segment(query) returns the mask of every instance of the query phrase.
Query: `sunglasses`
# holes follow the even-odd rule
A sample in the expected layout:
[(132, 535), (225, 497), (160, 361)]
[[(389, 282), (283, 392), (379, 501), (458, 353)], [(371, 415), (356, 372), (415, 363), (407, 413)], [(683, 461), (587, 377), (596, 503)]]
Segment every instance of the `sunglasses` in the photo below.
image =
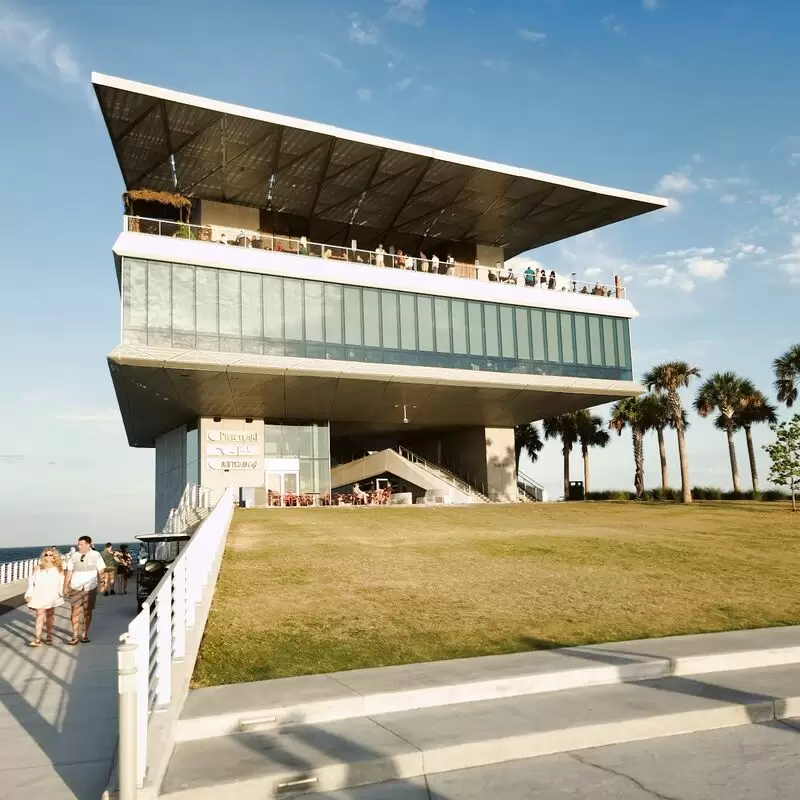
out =
[(45, 553), (44, 556), (46, 558), (54, 558), (55, 556), (55, 554), (51, 553)]
[(86, 557), (86, 554), (82, 554), (84, 555), (81, 555), (80, 560), (81, 562), (85, 562), (84, 561)]

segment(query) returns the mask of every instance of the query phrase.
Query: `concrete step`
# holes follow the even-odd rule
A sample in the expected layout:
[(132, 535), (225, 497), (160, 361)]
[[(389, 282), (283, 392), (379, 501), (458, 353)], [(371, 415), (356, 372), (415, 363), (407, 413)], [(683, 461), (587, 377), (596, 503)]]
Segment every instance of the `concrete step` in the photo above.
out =
[(674, 637), (370, 669), (214, 687), (190, 692), (176, 728), (176, 741), (188, 741), (246, 731), (277, 729), (300, 722), (311, 724), (418, 709), (657, 678), (800, 663), (800, 627), (779, 628)]
[(239, 733), (217, 738), (183, 742), (176, 746), (160, 795), (173, 800), (212, 800), (231, 790), (239, 800), (285, 797), (301, 791), (325, 792), (589, 748), (800, 716), (800, 668), (793, 665), (710, 673), (700, 676), (670, 677), (434, 707), (306, 725), (300, 720), (281, 730)]

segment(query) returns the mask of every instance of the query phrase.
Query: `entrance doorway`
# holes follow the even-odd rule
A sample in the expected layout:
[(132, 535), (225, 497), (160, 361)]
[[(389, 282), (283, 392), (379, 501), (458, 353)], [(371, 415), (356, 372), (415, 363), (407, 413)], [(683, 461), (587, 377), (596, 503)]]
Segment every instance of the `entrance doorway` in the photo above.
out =
[(266, 472), (267, 504), (271, 506), (282, 506), (286, 504), (286, 499), (287, 495), (292, 495), (297, 496), (299, 493), (299, 471), (285, 471), (281, 472)]

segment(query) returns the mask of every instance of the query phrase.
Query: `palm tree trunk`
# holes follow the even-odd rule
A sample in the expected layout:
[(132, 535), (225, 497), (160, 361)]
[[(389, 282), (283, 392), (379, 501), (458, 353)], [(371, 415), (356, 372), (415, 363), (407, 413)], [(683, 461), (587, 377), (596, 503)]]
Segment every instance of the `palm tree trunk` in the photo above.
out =
[(662, 490), (666, 493), (669, 485), (668, 476), (668, 470), (665, 447), (664, 431), (660, 426), (657, 430), (657, 433), (661, 468), (661, 476)]
[(634, 478), (635, 494), (637, 500), (642, 500), (644, 491), (644, 464), (643, 441), (643, 433), (639, 428), (634, 428), (632, 432), (635, 467), (635, 474)]
[(677, 436), (681, 477), (682, 502), (687, 504), (692, 502), (691, 490), (688, 472), (688, 463), (686, 453), (685, 437), (683, 426), (679, 423), (677, 427)]
[(754, 499), (759, 490), (758, 487), (758, 479), (757, 468), (752, 437), (751, 426), (745, 425), (745, 430), (748, 453), (750, 466)]
[(569, 460), (570, 454), (570, 450), (564, 442), (563, 455), (564, 460), (563, 464), (564, 496), (564, 500), (567, 500), (569, 495), (570, 469), (570, 464)]
[(589, 450), (587, 446), (583, 446), (582, 449), (584, 480), (584, 499), (586, 499), (586, 495), (588, 495), (589, 489)]
[(735, 445), (733, 431), (733, 427), (729, 419), (728, 421), (727, 428), (727, 433), (730, 461), (732, 474), (733, 490), (735, 494), (741, 494), (738, 466), (735, 449)]

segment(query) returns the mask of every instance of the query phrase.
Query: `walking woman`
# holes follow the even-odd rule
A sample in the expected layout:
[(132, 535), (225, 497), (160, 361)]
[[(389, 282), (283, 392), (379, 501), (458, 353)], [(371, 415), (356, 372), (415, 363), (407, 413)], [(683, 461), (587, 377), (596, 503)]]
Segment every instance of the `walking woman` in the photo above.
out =
[(132, 557), (128, 549), (128, 544), (121, 544), (119, 551), (115, 553), (115, 559), (117, 563), (117, 576), (120, 594), (127, 594), (128, 580), (132, 572)]
[(42, 632), (46, 625), (45, 644), (52, 644), (55, 613), (55, 608), (64, 604), (62, 593), (64, 581), (64, 575), (62, 558), (55, 548), (49, 547), (42, 551), (39, 562), (30, 577), (28, 587), (24, 598), (29, 607), (36, 612), (35, 629), (35, 637), (28, 645), (32, 647), (40, 647), (42, 643)]

